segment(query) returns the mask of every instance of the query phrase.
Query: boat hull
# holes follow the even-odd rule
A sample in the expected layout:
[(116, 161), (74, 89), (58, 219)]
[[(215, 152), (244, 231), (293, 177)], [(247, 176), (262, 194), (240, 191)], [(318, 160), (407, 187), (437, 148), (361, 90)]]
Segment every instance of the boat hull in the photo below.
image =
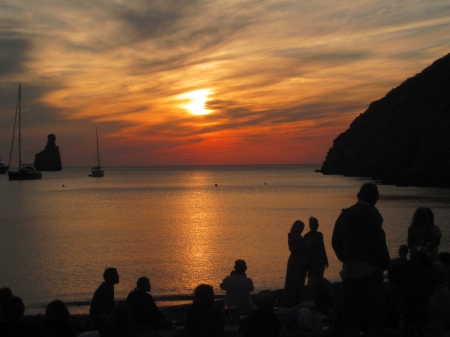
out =
[(92, 174), (92, 173), (87, 176), (92, 177), (104, 177), (104, 173), (98, 173)]
[(104, 172), (102, 168), (97, 166), (98, 167), (93, 167), (91, 171), (91, 174), (87, 175), (90, 177), (104, 177)]
[(42, 179), (42, 173), (31, 168), (23, 168), (25, 169), (20, 169), (17, 171), (10, 171), (8, 172), (9, 180), (35, 180)]
[(8, 172), (9, 180), (33, 180), (42, 179), (42, 173), (40, 172), (24, 172), (10, 171)]

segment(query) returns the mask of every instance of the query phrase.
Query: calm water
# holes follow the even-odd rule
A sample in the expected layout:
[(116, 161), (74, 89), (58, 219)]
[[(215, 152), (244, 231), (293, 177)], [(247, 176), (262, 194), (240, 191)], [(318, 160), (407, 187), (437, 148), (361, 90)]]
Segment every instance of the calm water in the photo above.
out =
[[(288, 251), (287, 234), (292, 223), (297, 219), (305, 221), (312, 215), (318, 218), (326, 243), (330, 266), (324, 276), (332, 281), (339, 280), (338, 273), (341, 267), (330, 246), (331, 235), (334, 223), (342, 208), (351, 206), (356, 200), (356, 194), (364, 180), (339, 176), (324, 176), (313, 171), (321, 165), (295, 165), (287, 166), (151, 167), (105, 168), (105, 178), (88, 178), (89, 168), (65, 168), (60, 172), (44, 172), (42, 181), (8, 181), (6, 175), (0, 177), (0, 286), (10, 286), (13, 292), (24, 299), (28, 313), (40, 311), (52, 300), (87, 303), (102, 280), (103, 269), (110, 266), (116, 267), (120, 275), (120, 284), (116, 286), (116, 298), (125, 298), (134, 287), (138, 277), (147, 276), (151, 279), (153, 296), (162, 301), (180, 300), (179, 295), (190, 295), (194, 287), (200, 283), (212, 284), (217, 294), (223, 294), (219, 287), (221, 281), (232, 269), (235, 259), (242, 258), (248, 262), (248, 276), (254, 280), (255, 290), (283, 288)], [(444, 233), (440, 251), (450, 251), (450, 233), (450, 191), (431, 188), (400, 188), (393, 186), (380, 186), (381, 199), (377, 205), (382, 215), (391, 255), (395, 255), (399, 245), (406, 242), (406, 234), (414, 209), (419, 206), (430, 206), (435, 213), (436, 223)], [(71, 312), (87, 311), (87, 307), (71, 308)]]

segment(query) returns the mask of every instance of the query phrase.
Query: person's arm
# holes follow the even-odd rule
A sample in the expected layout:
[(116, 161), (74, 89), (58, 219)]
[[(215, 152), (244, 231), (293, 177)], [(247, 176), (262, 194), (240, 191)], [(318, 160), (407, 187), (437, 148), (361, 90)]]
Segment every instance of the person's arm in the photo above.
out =
[(382, 227), (383, 219), (381, 215), (377, 209), (373, 207), (370, 218), (372, 223), (368, 227), (371, 233), (370, 232), (368, 237), (374, 238), (370, 241), (374, 244), (373, 249), (376, 249), (378, 256), (381, 270), (386, 271), (390, 266), (390, 257), (386, 242), (386, 236), (384, 231)]
[(321, 234), (320, 232), (321, 236), (321, 247), (325, 262), (325, 268), (328, 268), (329, 264), (328, 263), (328, 259), (325, 246), (324, 244), (324, 240), (322, 232)]
[(226, 279), (225, 277), (220, 285), (220, 289), (225, 290), (227, 289), (227, 281), (228, 277), (226, 277)]
[(332, 246), (338, 259), (342, 262), (343, 262), (344, 256), (344, 250), (342, 236), (341, 230), (340, 226), (341, 216), (339, 216), (335, 224), (335, 225), (332, 236)]
[(250, 292), (254, 291), (254, 287), (253, 282), (251, 278), (248, 278), (248, 288)]

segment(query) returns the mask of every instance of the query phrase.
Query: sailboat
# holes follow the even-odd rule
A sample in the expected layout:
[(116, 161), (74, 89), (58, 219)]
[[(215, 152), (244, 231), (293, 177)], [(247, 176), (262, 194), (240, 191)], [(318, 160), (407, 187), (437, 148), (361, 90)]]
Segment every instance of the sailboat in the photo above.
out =
[(0, 174), (5, 174), (9, 168), (9, 166), (4, 164), (4, 163), (1, 159), (0, 157)]
[(15, 130), (17, 119), (18, 117), (18, 139), (19, 163), (19, 167), (17, 171), (8, 171), (9, 180), (31, 180), (42, 179), (42, 172), (35, 170), (35, 169), (33, 164), (26, 164), (22, 163), (21, 152), (21, 99), (21, 86), (19, 83), (19, 91), (16, 109), (15, 118), (11, 148), (9, 162), (9, 166), (11, 162), (11, 158), (13, 150)]
[(88, 175), (91, 177), (102, 177), (104, 176), (104, 172), (100, 165), (99, 147), (98, 142), (98, 137), (97, 126), (96, 129), (96, 133), (97, 151), (97, 162), (98, 166), (96, 166), (92, 167), (91, 172), (92, 173)]

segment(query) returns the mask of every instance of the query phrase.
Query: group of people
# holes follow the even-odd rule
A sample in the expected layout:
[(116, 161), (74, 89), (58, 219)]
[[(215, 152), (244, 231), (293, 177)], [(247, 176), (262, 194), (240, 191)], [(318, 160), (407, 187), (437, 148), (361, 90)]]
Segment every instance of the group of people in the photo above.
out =
[[(407, 244), (400, 247), (398, 258), (391, 259), (387, 248), (385, 232), (382, 227), (383, 218), (375, 206), (380, 197), (378, 187), (370, 182), (362, 185), (357, 196), (358, 202), (349, 208), (343, 209), (335, 224), (332, 236), (332, 246), (337, 258), (344, 264), (340, 273), (343, 283), (343, 300), (342, 304), (343, 336), (350, 337), (363, 335), (368, 337), (388, 336), (393, 330), (400, 331), (401, 336), (450, 336), (450, 291), (448, 287), (450, 280), (450, 254), (437, 252), (442, 235), (440, 229), (434, 222), (434, 214), (430, 208), (419, 207), (415, 212), (407, 234)], [(288, 236), (288, 243), (291, 254), (288, 261), (284, 293), (286, 305), (292, 307), (300, 305), (306, 277), (310, 278), (321, 277), (328, 263), (321, 233), (317, 231), (318, 225), (317, 219), (310, 217), (310, 232), (301, 237), (305, 224), (298, 220), (294, 223)], [(384, 271), (389, 275), (385, 283)], [(409, 252), (410, 259), (406, 258)]]
[[(278, 336), (281, 329), (281, 320), (272, 312), (277, 300), (271, 290), (260, 291), (253, 302), (250, 292), (254, 290), (253, 281), (245, 275), (247, 267), (245, 260), (235, 260), (234, 270), (220, 283), (220, 288), (227, 292), (224, 301), (225, 309), (215, 306), (214, 299), (215, 299), (213, 287), (207, 284), (200, 284), (194, 291), (193, 303), (187, 314), (185, 322), (185, 329), (188, 336), (203, 337), (220, 337), (224, 335), (225, 313), (229, 314), (229, 318), (239, 319), (242, 315), (248, 316), (240, 323), (239, 332), (246, 337)], [(149, 279), (145, 277), (138, 278), (136, 289), (130, 293), (125, 301), (121, 301), (115, 304), (114, 297), (114, 285), (119, 283), (119, 276), (116, 268), (107, 268), (103, 274), (104, 281), (95, 292), (90, 307), (90, 317), (101, 336), (134, 336), (144, 329), (157, 330), (168, 327), (169, 323), (165, 321), (163, 316), (149, 293), (151, 288)]]
[[(343, 210), (336, 221), (332, 236), (332, 248), (343, 265), (340, 275), (343, 281), (342, 322), (342, 336), (349, 337), (365, 336), (370, 337), (389, 336), (389, 328), (400, 330), (403, 336), (450, 336), (450, 253), (437, 252), (442, 236), (439, 227), (435, 225), (433, 212), (428, 208), (420, 207), (415, 211), (407, 237), (407, 244), (400, 247), (398, 257), (391, 259), (387, 248), (385, 232), (382, 227), (383, 218), (375, 206), (380, 196), (377, 186), (368, 182), (359, 189), (357, 204)], [(201, 283), (195, 290), (193, 303), (188, 312), (185, 322), (185, 331), (189, 337), (223, 337), (226, 316), (239, 319), (241, 315), (246, 316), (239, 324), (239, 333), (246, 337), (279, 336), (282, 326), (280, 319), (272, 312), (278, 301), (271, 290), (265, 290), (252, 297), (250, 293), (254, 291), (253, 280), (246, 275), (247, 267), (245, 260), (235, 260), (234, 270), (223, 279), (220, 288), (226, 291), (224, 302), (225, 309), (215, 306), (213, 286)], [(88, 313), (100, 337), (137, 336), (138, 332), (162, 329), (169, 326), (149, 293), (151, 289), (150, 280), (146, 277), (139, 278), (135, 288), (124, 301), (115, 302), (114, 286), (119, 283), (119, 274), (116, 268), (107, 268), (104, 272), (103, 281), (94, 293)], [(302, 236), (305, 225), (301, 220), (295, 221), (288, 235), (288, 245), (291, 253), (288, 260), (284, 291), (284, 305), (289, 308), (301, 306), (305, 280), (322, 279), (328, 263), (323, 236), (318, 230), (320, 222), (312, 216), (309, 220), (309, 232)], [(46, 317), (42, 326), (23, 319), (25, 307), (20, 297), (14, 296), (9, 288), (0, 288), (0, 336), (75, 337), (69, 312), (63, 301), (53, 300), (46, 309)], [(387, 283), (383, 272), (387, 272)]]
[(284, 291), (284, 301), (287, 307), (293, 307), (301, 303), (306, 276), (308, 279), (315, 278), (322, 278), (325, 270), (328, 266), (328, 260), (324, 243), (323, 234), (318, 231), (319, 223), (316, 218), (312, 217), (309, 220), (309, 225), (310, 231), (303, 236), (301, 235), (305, 226), (303, 222), (299, 220), (294, 222), (288, 235), (288, 245), (291, 253), (288, 260)]
[(71, 324), (69, 311), (64, 303), (59, 300), (55, 300), (49, 303), (45, 311), (46, 315), (42, 327), (36, 322), (24, 320), (25, 307), (21, 298), (13, 295), (11, 289), (7, 287), (0, 288), (0, 336), (9, 337), (65, 337), (74, 337), (75, 335)]

